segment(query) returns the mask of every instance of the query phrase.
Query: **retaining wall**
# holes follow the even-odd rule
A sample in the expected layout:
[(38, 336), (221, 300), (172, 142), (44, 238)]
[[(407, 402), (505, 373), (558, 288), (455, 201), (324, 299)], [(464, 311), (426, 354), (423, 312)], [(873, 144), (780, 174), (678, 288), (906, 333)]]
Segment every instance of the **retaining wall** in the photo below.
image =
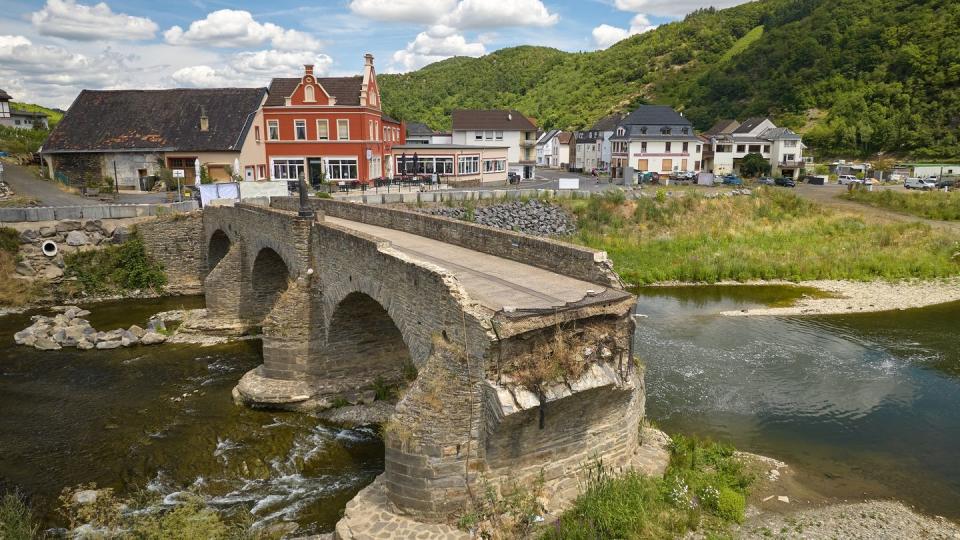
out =
[(137, 230), (141, 236), (147, 253), (163, 264), (168, 280), (168, 285), (180, 290), (200, 289), (206, 268), (206, 254), (203, 243), (203, 227), (201, 211), (192, 213), (163, 216), (137, 224)]
[(169, 213), (188, 212), (200, 208), (196, 201), (185, 201), (179, 203), (157, 204), (125, 204), (53, 207), (0, 208), (0, 223), (35, 222), (64, 220), (97, 219), (120, 219), (162, 215)]

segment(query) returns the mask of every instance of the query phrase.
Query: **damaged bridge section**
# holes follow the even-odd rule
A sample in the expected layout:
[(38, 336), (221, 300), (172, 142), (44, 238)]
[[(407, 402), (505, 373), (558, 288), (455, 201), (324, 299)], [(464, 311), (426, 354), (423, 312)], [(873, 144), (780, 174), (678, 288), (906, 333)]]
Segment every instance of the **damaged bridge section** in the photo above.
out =
[(440, 521), (463, 507), (484, 482), (497, 486), (543, 478), (551, 507), (560, 508), (574, 497), (587, 467), (597, 459), (612, 468), (632, 467), (638, 458), (640, 426), (645, 400), (642, 372), (631, 351), (633, 296), (625, 291), (604, 253), (554, 241), (414, 212), (320, 199), (311, 201), (316, 216), (302, 217), (293, 199), (280, 198), (265, 207), (241, 204), (203, 210), (208, 318), (197, 325), (238, 334), (260, 330), (263, 341), (263, 364), (245, 375), (233, 393), (237, 399), (252, 406), (312, 410), (325, 408), (378, 385), (409, 382), (385, 428), (385, 474), (376, 482), (396, 510), (422, 520)]

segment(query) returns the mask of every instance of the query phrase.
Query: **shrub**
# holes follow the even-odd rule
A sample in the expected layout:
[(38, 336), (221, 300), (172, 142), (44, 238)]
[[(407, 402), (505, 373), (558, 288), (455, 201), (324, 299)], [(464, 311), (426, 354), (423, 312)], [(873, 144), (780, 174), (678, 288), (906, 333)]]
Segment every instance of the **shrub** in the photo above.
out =
[(134, 520), (131, 529), (131, 536), (143, 540), (181, 540), (204, 539), (215, 540), (226, 539), (232, 536), (231, 528), (223, 522), (217, 513), (204, 505), (201, 499), (194, 497), (170, 511), (159, 514), (148, 514)]
[(319, 191), (316, 193), (316, 197), (324, 199), (333, 199), (332, 195), (328, 192), (324, 191)]
[(135, 233), (131, 238), (121, 245), (70, 254), (65, 258), (66, 274), (71, 277), (76, 277), (82, 291), (90, 294), (139, 289), (159, 289), (165, 285), (167, 281), (162, 265), (147, 256), (141, 237)]
[(717, 505), (714, 510), (716, 515), (722, 519), (738, 523), (742, 523), (745, 515), (746, 500), (744, 495), (728, 487), (724, 487), (719, 490)]
[(6, 493), (0, 500), (0, 539), (19, 540), (30, 540), (37, 537), (39, 526), (33, 522), (33, 518), (31, 510), (24, 502), (18, 493)]
[(14, 256), (19, 250), (20, 243), (19, 238), (20, 234), (17, 230), (9, 227), (0, 227), (0, 250), (8, 253)]

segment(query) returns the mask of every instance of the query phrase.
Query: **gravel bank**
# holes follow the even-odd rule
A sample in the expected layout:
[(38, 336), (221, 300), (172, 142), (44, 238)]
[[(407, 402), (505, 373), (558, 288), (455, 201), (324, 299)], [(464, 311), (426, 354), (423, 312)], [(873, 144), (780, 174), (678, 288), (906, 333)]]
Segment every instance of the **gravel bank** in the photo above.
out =
[(722, 312), (723, 315), (732, 316), (769, 315), (780, 316), (838, 314), (909, 309), (956, 301), (960, 301), (960, 279), (944, 280), (889, 282), (812, 281), (788, 284), (815, 288), (829, 293), (833, 297), (825, 298), (802, 297), (795, 305), (787, 307), (761, 308)]

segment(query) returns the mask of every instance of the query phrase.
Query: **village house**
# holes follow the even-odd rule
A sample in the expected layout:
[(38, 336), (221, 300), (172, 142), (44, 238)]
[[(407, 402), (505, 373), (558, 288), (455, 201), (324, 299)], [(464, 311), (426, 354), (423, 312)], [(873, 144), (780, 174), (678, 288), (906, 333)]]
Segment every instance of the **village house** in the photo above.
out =
[(452, 144), (452, 134), (448, 132), (435, 131), (425, 124), (416, 122), (408, 122), (406, 125), (406, 144)]
[(355, 182), (369, 183), (378, 178), (394, 176), (392, 146), (406, 142), (406, 130), (402, 122), (383, 115), (372, 55), (366, 54), (362, 75), (347, 77), (316, 77), (313, 65), (306, 65), (302, 76), (294, 78), (274, 78), (270, 84), (269, 95), (263, 107), (263, 124), (268, 168), (258, 172), (258, 177), (268, 175), (273, 180), (294, 180), (302, 177), (315, 186), (323, 182)]
[(567, 170), (575, 158), (575, 140), (574, 133), (565, 131), (559, 133), (556, 138), (556, 158), (560, 169)]
[(600, 168), (600, 159), (603, 142), (602, 134), (598, 131), (582, 131), (574, 133), (574, 146), (573, 163), (570, 168), (573, 171), (585, 173), (590, 173), (596, 169)]
[(701, 170), (702, 141), (696, 136), (692, 123), (681, 114), (666, 106), (652, 105), (642, 105), (623, 119), (610, 139), (612, 145), (611, 152), (615, 177), (622, 177), (626, 168), (631, 167), (638, 172), (654, 172), (665, 174), (680, 172), (693, 172)]
[(508, 169), (508, 147), (504, 145), (498, 146), (489, 146), (454, 144), (407, 144), (393, 145), (394, 170), (403, 175), (422, 175), (431, 176), (436, 175), (445, 183), (465, 185), (477, 185), (493, 182), (506, 182)]
[(49, 176), (78, 185), (107, 178), (124, 190), (149, 190), (151, 181), (162, 169), (183, 170), (186, 183), (193, 183), (197, 175), (196, 162), (214, 181), (238, 178), (253, 180), (256, 171), (264, 168), (264, 146), (259, 128), (259, 110), (267, 96), (266, 88), (221, 88), (215, 89), (123, 90), (83, 90), (43, 145), (41, 152)]
[(597, 168), (601, 170), (609, 170), (612, 158), (612, 145), (611, 138), (614, 134), (617, 126), (623, 119), (623, 114), (615, 113), (602, 118), (591, 127), (591, 131), (599, 132), (601, 140), (601, 145), (598, 160)]
[(11, 106), (12, 97), (0, 88), (0, 125), (20, 129), (49, 129), (47, 114), (40, 112), (25, 111), (16, 109)]
[(452, 115), (452, 143), (458, 145), (488, 146), (492, 147), (507, 146), (508, 153), (509, 170), (515, 172), (525, 179), (534, 178), (536, 163), (537, 127), (531, 120), (515, 110), (453, 110)]
[(798, 178), (804, 165), (803, 151), (805, 147), (800, 135), (787, 128), (778, 127), (767, 117), (750, 117), (741, 124), (735, 120), (721, 120), (703, 135), (708, 139), (704, 154), (704, 170), (720, 174), (739, 172), (741, 160), (748, 154), (759, 154), (770, 163), (772, 175)]
[(538, 167), (555, 168), (559, 167), (558, 156), (558, 146), (557, 135), (561, 134), (560, 130), (550, 130), (543, 133), (537, 142), (536, 148), (537, 162)]

